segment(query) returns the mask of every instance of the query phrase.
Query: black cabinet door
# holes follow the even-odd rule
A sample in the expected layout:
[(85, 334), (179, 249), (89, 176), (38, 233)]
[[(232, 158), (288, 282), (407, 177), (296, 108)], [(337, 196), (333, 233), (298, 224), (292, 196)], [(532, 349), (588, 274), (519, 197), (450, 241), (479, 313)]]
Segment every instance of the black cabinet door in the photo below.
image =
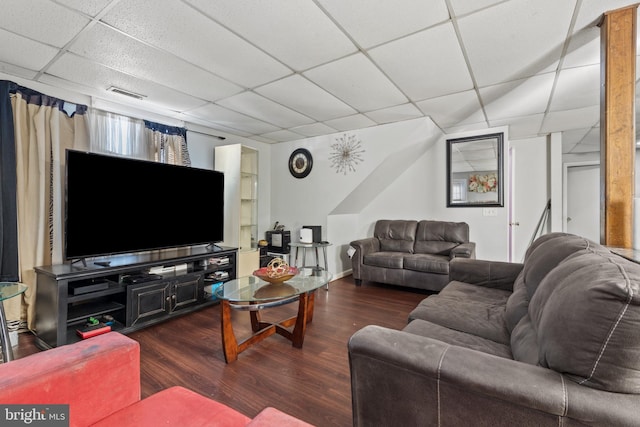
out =
[(177, 311), (189, 307), (198, 303), (199, 301), (199, 286), (202, 279), (202, 275), (192, 275), (188, 276), (182, 277), (172, 282), (171, 288), (171, 312)]
[(171, 307), (171, 282), (165, 282), (159, 283), (155, 282), (153, 283), (130, 286), (127, 290), (128, 295), (127, 298), (127, 327), (136, 326), (160, 318), (164, 317), (170, 313)]

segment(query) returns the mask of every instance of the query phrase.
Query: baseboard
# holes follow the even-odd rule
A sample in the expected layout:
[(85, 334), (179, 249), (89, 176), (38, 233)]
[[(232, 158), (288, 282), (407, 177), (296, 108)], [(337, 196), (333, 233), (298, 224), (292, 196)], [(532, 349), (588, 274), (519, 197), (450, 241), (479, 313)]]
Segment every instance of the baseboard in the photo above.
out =
[(347, 276), (352, 275), (352, 269), (350, 269), (339, 273), (335, 273), (333, 276), (332, 280), (335, 280), (343, 278)]

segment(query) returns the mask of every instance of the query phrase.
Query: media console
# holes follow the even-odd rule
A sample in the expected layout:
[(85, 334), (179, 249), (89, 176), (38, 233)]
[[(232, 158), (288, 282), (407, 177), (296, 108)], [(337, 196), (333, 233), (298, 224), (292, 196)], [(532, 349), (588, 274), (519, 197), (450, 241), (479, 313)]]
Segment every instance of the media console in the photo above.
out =
[(107, 315), (113, 318), (112, 329), (125, 334), (157, 323), (172, 317), (190, 312), (218, 302), (210, 288), (217, 283), (236, 279), (237, 248), (196, 247), (157, 251), (139, 254), (119, 255), (88, 261), (86, 267), (72, 264), (65, 264), (36, 267), (37, 282), (36, 299), (36, 345), (43, 350), (81, 340), (75, 331), (84, 325), (90, 317), (96, 318)]

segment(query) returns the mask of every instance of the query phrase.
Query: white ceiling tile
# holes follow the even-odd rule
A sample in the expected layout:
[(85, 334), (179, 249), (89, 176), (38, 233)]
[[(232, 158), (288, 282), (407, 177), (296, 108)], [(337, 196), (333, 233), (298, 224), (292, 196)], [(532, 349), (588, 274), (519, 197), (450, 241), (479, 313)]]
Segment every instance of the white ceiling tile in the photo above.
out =
[(600, 104), (600, 65), (594, 65), (561, 70), (559, 74), (552, 98), (550, 107), (550, 111), (568, 110)]
[(251, 136), (251, 139), (254, 140), (270, 144), (273, 144), (278, 142), (280, 142), (273, 139), (267, 138), (260, 135), (255, 135)]
[(488, 8), (503, 2), (505, 0), (450, 0), (455, 14), (459, 16), (460, 15), (464, 15), (478, 11), (482, 9)]
[(585, 136), (580, 142), (581, 143), (587, 144), (593, 146), (597, 146), (599, 152), (600, 142), (601, 144), (600, 137), (600, 126), (597, 126), (590, 128), (588, 132)]
[(364, 128), (376, 125), (376, 123), (367, 117), (362, 114), (356, 114), (356, 115), (330, 120), (325, 122), (326, 125), (334, 129), (341, 131), (345, 131), (357, 129)]
[(553, 112), (548, 113), (543, 122), (541, 132), (545, 133), (558, 132), (567, 130), (584, 128), (593, 126), (599, 122), (600, 114), (600, 106), (594, 106), (592, 107), (588, 107), (565, 111)]
[[(600, 29), (595, 25), (604, 12), (634, 5), (628, 0), (351, 0), (272, 0), (264, 3), (253, 0), (218, 1), (196, 0), (4, 0), (0, 16), (0, 73), (15, 81), (83, 103), (125, 105), (126, 101), (104, 92), (105, 87), (113, 85), (148, 95), (144, 101), (131, 101), (131, 111), (196, 123), (231, 134), (274, 143), (300, 135), (309, 137), (411, 119), (426, 113), (445, 132), (475, 131), (496, 126), (508, 126), (511, 139), (594, 127), (599, 121), (599, 95)], [(597, 149), (598, 139), (573, 144), (567, 135), (564, 145), (573, 152)], [(62, 46), (69, 47), (69, 53), (59, 52)], [(635, 119), (640, 122), (640, 108)]]
[(186, 112), (186, 116), (193, 116), (231, 128), (245, 131), (251, 134), (260, 134), (279, 130), (277, 127), (256, 119), (222, 107), (214, 104), (208, 104), (208, 105)]
[(268, 133), (260, 135), (261, 136), (268, 139), (280, 142), (284, 142), (289, 141), (302, 139), (304, 136), (288, 130), (281, 130), (277, 131)]
[(161, 49), (172, 52), (184, 59), (230, 81), (246, 87), (252, 87), (269, 82), (290, 74), (291, 70), (262, 51), (185, 4), (174, 0), (131, 0), (119, 3), (102, 20), (134, 37)]
[(545, 112), (555, 77), (555, 72), (545, 74), (479, 89), (480, 94), (488, 119), (493, 120), (503, 119), (511, 117), (519, 117)]
[(477, 84), (481, 87), (501, 82), (530, 76), (556, 69), (568, 30), (576, 1), (540, 0), (512, 0), (462, 18), (458, 22), (461, 35)]
[(56, 0), (57, 3), (63, 4), (69, 7), (77, 10), (90, 16), (94, 17), (108, 5), (114, 1), (112, 0)]
[(583, 128), (581, 129), (576, 129), (562, 132), (562, 137), (563, 153), (567, 153), (571, 151), (574, 147), (584, 139), (591, 129), (592, 128)]
[[(0, 61), (15, 65), (32, 70), (39, 70), (55, 57), (60, 50), (37, 42), (0, 29)], [(28, 56), (24, 52), (29, 52)]]
[(314, 120), (290, 109), (252, 92), (245, 92), (222, 100), (217, 103), (226, 108), (257, 118), (284, 128), (299, 126), (305, 124), (312, 123)]
[(601, 20), (603, 12), (610, 11), (631, 5), (633, 2), (629, 0), (582, 0), (580, 3), (580, 7), (575, 24), (575, 30), (578, 31), (584, 28), (596, 26)]
[(587, 153), (597, 152), (601, 151), (599, 146), (594, 146), (582, 144), (577, 144), (571, 149), (570, 154)]
[(596, 27), (588, 27), (572, 35), (562, 64), (562, 68), (570, 68), (587, 65), (600, 64), (600, 28)]
[(577, 144), (578, 143), (566, 141), (563, 138), (562, 143), (562, 153), (565, 154), (571, 153), (571, 151)]
[(255, 134), (254, 136), (253, 133), (240, 130), (228, 127), (212, 121), (200, 118), (197, 118), (193, 116), (183, 115), (183, 119), (185, 122), (203, 126), (208, 128), (214, 130), (231, 134), (240, 136), (245, 137), (255, 138)]
[(186, 0), (191, 4), (211, 17), (236, 32), (240, 33), (248, 40), (266, 51), (298, 72), (355, 52), (356, 48), (346, 36), (313, 1), (305, 0), (292, 1), (286, 0), (271, 0), (267, 2), (248, 0), (220, 1), (199, 0)]
[(254, 91), (277, 102), (317, 120), (322, 121), (344, 116), (355, 114), (355, 110), (334, 96), (310, 81), (297, 74), (261, 87)]
[(473, 85), (465, 60), (452, 24), (450, 22), (395, 41), (373, 49), (369, 52), (372, 58), (380, 67), (400, 88), (410, 99), (417, 101), (425, 99), (472, 89)]
[(544, 118), (544, 114), (535, 114), (529, 116), (495, 120), (490, 120), (489, 123), (491, 127), (509, 126), (509, 139), (519, 139), (538, 135)]
[[(0, 27), (17, 34), (57, 47), (62, 47), (67, 43), (90, 22), (87, 18), (66, 8), (49, 1), (40, 1), (30, 6), (27, 14), (25, 11), (25, 0), (3, 0), (0, 16)], [(50, 27), (50, 23), (59, 23), (53, 31)]]
[(147, 81), (141, 80), (133, 76), (116, 71), (85, 59), (73, 54), (66, 53), (57, 60), (48, 70), (49, 74), (71, 81), (80, 85), (84, 85), (95, 89), (98, 96), (107, 97), (123, 100), (124, 95), (117, 95), (105, 92), (109, 87), (113, 86), (138, 93), (146, 96), (142, 103), (153, 103), (160, 106), (177, 111), (189, 110), (200, 106), (204, 103), (201, 99), (195, 98), (176, 91), (171, 88)]
[(348, 1), (340, 0), (319, 0), (322, 6), (327, 10), (361, 47), (368, 48), (421, 30), (449, 19), (449, 13), (444, 0), (434, 0), (430, 1), (418, 0), (396, 0), (392, 1), (384, 0), (352, 0)]
[(95, 25), (81, 39), (74, 43), (70, 50), (78, 55), (86, 57), (116, 70), (171, 87), (202, 99), (213, 101), (239, 92), (241, 88), (192, 65), (180, 61), (174, 56), (151, 47), (124, 35), (104, 25)]
[[(588, 130), (587, 134), (575, 145), (571, 148), (570, 153), (575, 153), (600, 152), (600, 131), (599, 127), (595, 127)], [(564, 141), (564, 135), (568, 132), (563, 132), (563, 143)]]
[(485, 122), (481, 122), (477, 123), (470, 123), (462, 125), (456, 126), (452, 126), (442, 129), (447, 134), (454, 134), (471, 131), (476, 131), (489, 128)]
[[(7, 80), (11, 80), (13, 76), (18, 77), (24, 78), (30, 80), (34, 80), (37, 74), (36, 71), (31, 70), (12, 64), (0, 61), (0, 78)], [(7, 74), (4, 77), (3, 74)]]
[(374, 64), (362, 54), (356, 54), (340, 60), (315, 68), (304, 73), (305, 76), (326, 90), (330, 92), (357, 110), (362, 111), (370, 111), (406, 103), (408, 100)]
[(379, 124), (383, 124), (412, 119), (425, 116), (424, 114), (412, 104), (409, 103), (401, 105), (387, 108), (366, 113), (365, 115)]
[(291, 130), (296, 133), (308, 137), (319, 136), (334, 133), (338, 130), (333, 128), (332, 128), (323, 123), (312, 123), (314, 124), (305, 125), (293, 128)]
[(471, 123), (478, 123), (485, 120), (484, 114), (475, 91), (471, 90), (463, 92), (422, 101), (416, 104), (422, 111), (426, 115), (430, 117), (436, 124), (442, 128)]

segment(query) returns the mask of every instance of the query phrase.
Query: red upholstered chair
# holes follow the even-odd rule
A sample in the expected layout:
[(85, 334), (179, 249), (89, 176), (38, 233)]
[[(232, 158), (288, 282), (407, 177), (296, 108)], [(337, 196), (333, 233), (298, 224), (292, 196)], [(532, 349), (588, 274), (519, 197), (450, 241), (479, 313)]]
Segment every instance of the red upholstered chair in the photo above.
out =
[(71, 426), (173, 426), (308, 426), (310, 425), (273, 408), (266, 408), (253, 420), (229, 407), (182, 387), (171, 387), (140, 401), (140, 374), (139, 343), (115, 331), (73, 344), (59, 347), (0, 365), (0, 404), (22, 404), (26, 405), (55, 404), (69, 404), (69, 417)]

